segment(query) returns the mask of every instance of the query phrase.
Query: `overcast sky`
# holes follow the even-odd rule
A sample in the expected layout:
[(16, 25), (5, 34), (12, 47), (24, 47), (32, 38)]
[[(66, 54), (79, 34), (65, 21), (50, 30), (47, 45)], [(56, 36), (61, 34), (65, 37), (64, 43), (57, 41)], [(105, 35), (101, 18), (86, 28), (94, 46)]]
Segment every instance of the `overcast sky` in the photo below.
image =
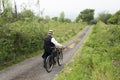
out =
[[(95, 15), (98, 15), (98, 13), (105, 11), (105, 12), (114, 13), (119, 10), (120, 10), (120, 0), (39, 0), (40, 6), (40, 10), (43, 11), (43, 16), (46, 16), (47, 15), (51, 17), (56, 16), (58, 17), (63, 10), (65, 14), (65, 17), (69, 18), (74, 19), (77, 17), (80, 12), (81, 11), (87, 8), (91, 9), (95, 9)], [(38, 3), (37, 5), (38, 0), (15, 0), (20, 11), (21, 7), (22, 9), (21, 5), (22, 6), (28, 5), (25, 7), (30, 8), (33, 10), (35, 11), (33, 12), (39, 12)]]

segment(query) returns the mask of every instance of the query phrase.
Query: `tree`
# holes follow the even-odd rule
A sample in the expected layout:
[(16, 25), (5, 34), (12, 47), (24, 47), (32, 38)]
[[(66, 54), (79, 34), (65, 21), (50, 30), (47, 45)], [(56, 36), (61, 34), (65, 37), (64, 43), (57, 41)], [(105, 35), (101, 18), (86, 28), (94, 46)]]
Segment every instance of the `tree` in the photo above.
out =
[(0, 23), (2, 25), (8, 22), (11, 22), (13, 20), (13, 16), (12, 7), (10, 1), (11, 0), (2, 0), (3, 7), (3, 11), (4, 10), (0, 16), (1, 20), (2, 18), (2, 23)]
[(66, 18), (65, 17), (64, 22), (70, 23), (72, 21), (70, 19)]
[(3, 11), (3, 2), (4, 1), (0, 0), (0, 15)]
[(120, 10), (118, 11), (113, 15), (112, 16), (108, 21), (108, 23), (115, 24), (120, 24)]
[(78, 15), (75, 20), (75, 22), (79, 22), (80, 21), (80, 17)]
[(17, 6), (15, 0), (14, 1), (14, 13), (13, 11), (14, 15), (13, 14), (14, 18), (17, 18)]
[(58, 21), (58, 17), (53, 17), (52, 20), (57, 21)]
[(90, 20), (94, 20), (94, 9), (86, 9), (80, 12), (80, 13), (76, 19), (77, 22), (81, 20), (81, 21), (89, 23), (92, 21)]
[(50, 17), (49, 16), (45, 16), (44, 23), (48, 23), (50, 21)]
[(65, 16), (64, 12), (61, 12), (60, 15), (59, 20), (60, 22), (64, 22), (64, 18)]
[(107, 20), (111, 18), (109, 17), (113, 16), (109, 13), (104, 12), (100, 13), (97, 19), (97, 20), (101, 20), (103, 22), (107, 24)]
[(18, 18), (21, 20), (26, 21), (30, 21), (34, 18), (32, 17), (35, 17), (34, 13), (30, 10), (26, 10), (22, 11), (22, 12), (18, 14)]

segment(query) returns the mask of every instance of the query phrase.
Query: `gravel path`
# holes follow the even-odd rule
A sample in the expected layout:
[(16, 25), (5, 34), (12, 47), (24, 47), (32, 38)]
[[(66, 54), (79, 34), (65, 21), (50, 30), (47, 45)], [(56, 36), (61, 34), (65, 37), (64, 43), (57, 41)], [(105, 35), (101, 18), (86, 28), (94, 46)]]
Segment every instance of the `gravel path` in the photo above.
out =
[(84, 30), (77, 35), (74, 39), (64, 44), (66, 46), (68, 46), (68, 48), (64, 50), (63, 57), (64, 55), (63, 62), (62, 66), (55, 65), (52, 71), (53, 72), (47, 73), (46, 71), (43, 67), (43, 59), (42, 59), (41, 55), (39, 55), (30, 59), (24, 61), (20, 63), (8, 68), (1, 71), (0, 72), (0, 80), (53, 80), (59, 73), (68, 62), (71, 58), (74, 53), (80, 48), (83, 42), (89, 33), (89, 31), (90, 31), (92, 27), (91, 26), (87, 26)]

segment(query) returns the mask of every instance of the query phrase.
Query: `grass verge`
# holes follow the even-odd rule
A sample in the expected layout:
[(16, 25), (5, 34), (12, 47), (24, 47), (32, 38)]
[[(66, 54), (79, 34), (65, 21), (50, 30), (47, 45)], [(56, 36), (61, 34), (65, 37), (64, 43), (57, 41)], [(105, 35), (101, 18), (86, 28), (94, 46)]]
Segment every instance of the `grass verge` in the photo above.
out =
[[(116, 44), (120, 44), (119, 39), (120, 41), (120, 37), (117, 35), (114, 34), (120, 34), (120, 26), (116, 25), (106, 25), (100, 22), (93, 28), (93, 29), (90, 35), (83, 45), (81, 49), (77, 51), (77, 52), (73, 57), (71, 60), (60, 73), (54, 80), (120, 80), (120, 65), (116, 62), (120, 62), (120, 54), (118, 54), (120, 46)], [(115, 35), (113, 36), (115, 37), (111, 36), (111, 35)], [(116, 63), (117, 65), (113, 64)], [(114, 31), (115, 29), (115, 33)]]

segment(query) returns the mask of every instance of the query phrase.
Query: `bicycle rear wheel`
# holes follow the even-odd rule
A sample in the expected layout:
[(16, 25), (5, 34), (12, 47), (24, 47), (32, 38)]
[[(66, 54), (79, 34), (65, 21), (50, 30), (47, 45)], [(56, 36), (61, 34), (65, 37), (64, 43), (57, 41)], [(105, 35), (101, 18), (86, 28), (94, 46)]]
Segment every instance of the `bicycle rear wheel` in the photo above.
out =
[(46, 59), (46, 67), (45, 67), (47, 72), (51, 72), (53, 68), (53, 63), (52, 56), (48, 56)]
[(61, 66), (63, 61), (63, 54), (61, 53), (59, 53), (57, 57), (57, 61), (59, 66)]

